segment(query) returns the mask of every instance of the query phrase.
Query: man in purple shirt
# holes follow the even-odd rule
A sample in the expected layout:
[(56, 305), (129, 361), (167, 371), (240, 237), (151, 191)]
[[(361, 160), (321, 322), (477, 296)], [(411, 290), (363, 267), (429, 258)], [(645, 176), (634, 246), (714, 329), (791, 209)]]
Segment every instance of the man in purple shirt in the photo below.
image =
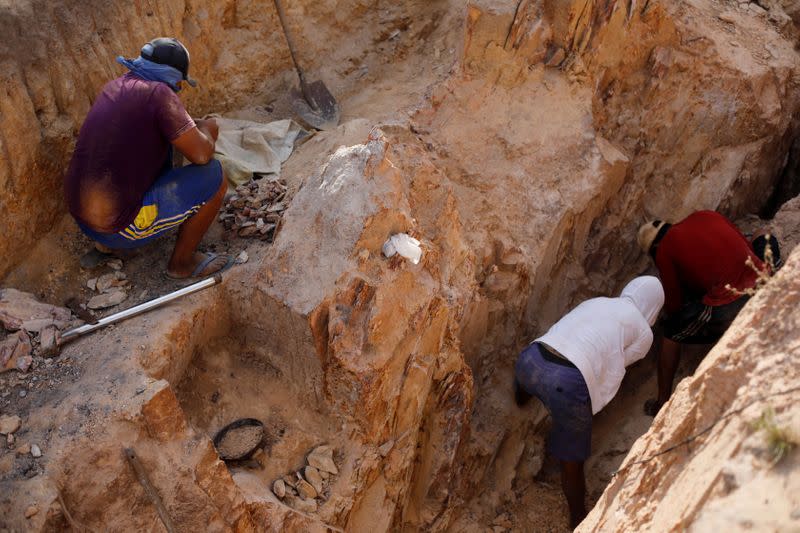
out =
[[(106, 84), (95, 101), (81, 129), (64, 184), (67, 205), (82, 231), (95, 241), (98, 252), (104, 254), (141, 246), (173, 229), (178, 229), (177, 241), (167, 267), (167, 275), (177, 279), (200, 277), (219, 272), (232, 264), (231, 257), (198, 253), (197, 247), (219, 211), (227, 186), (220, 163), (212, 158), (219, 129), (213, 119), (195, 121), (189, 116), (177, 94), (184, 82), (195, 85), (188, 75), (189, 53), (179, 41), (169, 38), (157, 38), (144, 45), (136, 60), (117, 59), (131, 71)], [(172, 168), (173, 147), (183, 154), (191, 164), (180, 168)]]

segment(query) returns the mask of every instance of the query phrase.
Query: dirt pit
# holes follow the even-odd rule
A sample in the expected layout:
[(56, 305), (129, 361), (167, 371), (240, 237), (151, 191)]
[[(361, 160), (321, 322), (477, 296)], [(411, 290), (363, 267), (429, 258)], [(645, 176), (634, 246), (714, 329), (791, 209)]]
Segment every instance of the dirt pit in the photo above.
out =
[(294, 386), (289, 384), (279, 369), (270, 364), (268, 356), (257, 348), (229, 338), (213, 341), (194, 356), (175, 393), (192, 426), (212, 438), (225, 426), (239, 418), (253, 418), (264, 423), (264, 438), (263, 449), (267, 458), (256, 468), (232, 464), (231, 469), (237, 482), (242, 478), (246, 486), (251, 486), (254, 496), (262, 498), (275, 480), (287, 472), (301, 468), (307, 452), (317, 445), (332, 442), (336, 445), (336, 429), (333, 419), (318, 407), (310, 406), (297, 394)]
[[(216, 221), (200, 248), (249, 258), (227, 273), (221, 285), (65, 346), (56, 360), (35, 359), (29, 374), (0, 374), (0, 413), (21, 416), (21, 428), (0, 447), (0, 514), (9, 530), (161, 530), (154, 501), (131, 471), (120, 450), (134, 448), (179, 531), (564, 531), (567, 521), (557, 465), (543, 453), (549, 417), (539, 403), (518, 410), (511, 394), (513, 363), (521, 348), (584, 298), (615, 294), (632, 277), (651, 268), (635, 244), (635, 230), (644, 217), (678, 219), (696, 209), (718, 209), (733, 217), (760, 212), (783, 174), (794, 137), (800, 92), (793, 82), (800, 70), (789, 27), (734, 2), (586, 2), (583, 10), (555, 1), (415, 1), (392, 5), (356, 0), (293, 3), (289, 15), (311, 72), (330, 86), (342, 105), (342, 122), (336, 130), (315, 132), (298, 145), (281, 170), (287, 202), (273, 242), (241, 239)], [(295, 82), (270, 2), (224, 4), (200, 0), (189, 5), (170, 1), (143, 16), (123, 8), (107, 22), (137, 42), (154, 31), (173, 30), (198, 51), (193, 69), (206, 83), (197, 93), (182, 93), (191, 112), (265, 121), (289, 118), (288, 90)], [(0, 109), (18, 122), (0, 120), (1, 145), (15, 156), (14, 177), (29, 172), (36, 183), (55, 183), (89, 101), (115, 68), (112, 60), (78, 80), (53, 67), (53, 80), (31, 72), (16, 91), (35, 103), (34, 117), (9, 113), (22, 104)], [(86, 284), (115, 269), (80, 270), (78, 259), (91, 245), (61, 209), (48, 211), (14, 180), (19, 211), (8, 215), (35, 228), (0, 250), (25, 250), (3, 281), (59, 306), (72, 297), (85, 304), (98, 292)], [(641, 405), (656, 393), (654, 351), (629, 369), (618, 396), (594, 419), (592, 458), (586, 463), (587, 503), (594, 506), (633, 444), (652, 425)], [(162, 275), (173, 243), (168, 237), (121, 262), (126, 300), (97, 317), (171, 291), (181, 285)], [(242, 417), (264, 423), (263, 444), (250, 460), (224, 463), (211, 442), (221, 428)], [(422, 243), (420, 264), (381, 256), (382, 244), (395, 233), (409, 233)], [(110, 45), (66, 32), (55, 59), (64, 58), (62, 48), (104, 50)], [(16, 143), (28, 130), (44, 132), (34, 156)], [(680, 377), (690, 375), (703, 357), (702, 350), (683, 358)], [(52, 20), (81, 15), (83, 4), (69, 2)], [(112, 35), (99, 13), (86, 35)], [(1, 15), (23, 22), (32, 16), (21, 10)], [(34, 443), (44, 453), (37, 458), (28, 451)]]

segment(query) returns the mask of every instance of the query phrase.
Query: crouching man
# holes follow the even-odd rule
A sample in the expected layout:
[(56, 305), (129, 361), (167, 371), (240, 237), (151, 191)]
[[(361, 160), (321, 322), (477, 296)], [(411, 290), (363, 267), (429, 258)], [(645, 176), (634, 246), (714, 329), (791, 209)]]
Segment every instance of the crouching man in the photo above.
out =
[[(105, 85), (92, 106), (80, 132), (74, 154), (64, 180), (66, 204), (82, 231), (96, 243), (96, 250), (82, 260), (82, 266), (91, 267), (101, 262), (110, 252), (140, 247), (174, 229), (178, 231), (177, 241), (167, 267), (167, 276), (179, 279), (205, 276), (217, 272), (232, 264), (232, 258), (197, 252), (197, 247), (219, 210), (227, 188), (220, 163), (213, 159), (218, 128), (213, 120), (195, 122), (188, 114), (177, 94), (184, 83), (195, 85), (189, 77), (189, 53), (179, 41), (169, 38), (157, 38), (144, 45), (138, 58), (131, 60), (117, 58), (130, 72)], [(172, 168), (172, 147), (183, 154), (192, 164), (179, 168)]]
[(562, 488), (568, 504), (572, 527), (577, 526), (586, 516), (584, 463), (590, 454), (592, 419), (617, 393), (627, 367), (647, 354), (653, 342), (652, 327), (664, 302), (664, 292), (658, 279), (650, 275), (633, 279), (617, 298), (599, 297), (583, 302), (552, 326), (545, 335), (537, 339), (520, 354), (515, 366), (515, 391), (517, 404), (522, 405), (532, 396), (539, 398), (552, 415), (552, 429), (547, 442), (547, 451), (561, 463)]
[(772, 266), (780, 266), (780, 252), (777, 241), (769, 235), (759, 235), (750, 243), (738, 228), (721, 214), (711, 211), (698, 211), (677, 224), (670, 224), (656, 219), (640, 227), (638, 238), (641, 249), (655, 261), (665, 293), (665, 307), (664, 336), (658, 358), (658, 397), (645, 402), (645, 412), (653, 417), (670, 397), (679, 360), (681, 344), (706, 344), (716, 342), (725, 332), (749, 298), (747, 293), (756, 285), (759, 272), (768, 273), (770, 267), (765, 266), (764, 261), (769, 255)]

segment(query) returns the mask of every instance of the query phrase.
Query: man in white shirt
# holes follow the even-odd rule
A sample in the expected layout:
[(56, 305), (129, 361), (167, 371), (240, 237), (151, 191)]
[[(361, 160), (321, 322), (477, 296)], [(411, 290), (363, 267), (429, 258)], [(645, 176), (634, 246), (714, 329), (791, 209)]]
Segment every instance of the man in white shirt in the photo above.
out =
[(658, 277), (641, 276), (628, 283), (618, 298), (597, 297), (583, 302), (552, 326), (547, 333), (530, 344), (520, 355), (515, 365), (515, 392), (517, 404), (521, 406), (532, 396), (538, 397), (550, 412), (553, 422), (547, 445), (548, 452), (561, 463), (563, 489), (569, 508), (572, 528), (577, 526), (585, 516), (585, 483), (583, 464), (590, 454), (592, 415), (600, 411), (617, 393), (627, 366), (641, 359), (648, 353), (653, 341), (652, 328), (664, 302), (664, 292)]

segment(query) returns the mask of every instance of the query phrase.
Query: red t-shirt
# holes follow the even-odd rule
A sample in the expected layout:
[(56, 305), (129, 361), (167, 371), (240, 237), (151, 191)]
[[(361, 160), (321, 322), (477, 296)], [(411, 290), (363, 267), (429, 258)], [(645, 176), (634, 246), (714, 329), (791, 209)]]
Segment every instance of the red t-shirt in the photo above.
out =
[(115, 233), (132, 223), (140, 209), (143, 196), (157, 178), (165, 164), (170, 143), (195, 125), (176, 93), (165, 83), (144, 80), (129, 73), (106, 84), (91, 108), (80, 131), (77, 143), (64, 183), (66, 201), (70, 212), (77, 221), (98, 232)]
[(656, 254), (656, 263), (665, 292), (665, 309), (670, 313), (678, 310), (686, 299), (701, 299), (704, 304), (712, 306), (724, 305), (737, 299), (740, 295), (725, 288), (727, 284), (740, 291), (754, 286), (757, 278), (756, 272), (746, 264), (748, 256), (759, 270), (765, 267), (755, 255), (751, 245), (740, 231), (725, 217), (713, 211), (698, 211), (671, 227), (659, 243)]

